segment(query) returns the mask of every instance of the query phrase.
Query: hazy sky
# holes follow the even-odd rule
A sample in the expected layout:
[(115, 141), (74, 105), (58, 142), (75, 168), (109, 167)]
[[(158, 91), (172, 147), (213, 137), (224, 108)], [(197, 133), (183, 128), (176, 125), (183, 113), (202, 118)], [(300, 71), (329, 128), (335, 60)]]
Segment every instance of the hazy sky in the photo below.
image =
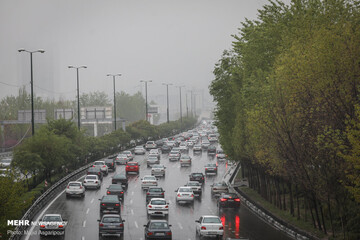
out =
[[(113, 90), (112, 78), (105, 76), (109, 73), (123, 73), (117, 81), (117, 91), (123, 90), (131, 94), (142, 89), (139, 80), (154, 80), (149, 86), (149, 97), (165, 93), (165, 87), (160, 84), (164, 82), (184, 85), (188, 88), (203, 89), (208, 93), (208, 86), (213, 78), (212, 72), (215, 64), (220, 58), (223, 50), (231, 48), (232, 34), (238, 33), (237, 29), (246, 18), (255, 19), (258, 11), (267, 1), (263, 0), (106, 0), (0, 0), (0, 99), (9, 94), (16, 94), (19, 86), (26, 85), (26, 89), (30, 90), (30, 54), (16, 52), (20, 47), (29, 50), (45, 49), (45, 54), (37, 53), (33, 55), (34, 65), (34, 92), (41, 97), (76, 99), (76, 69), (67, 69), (68, 65), (86, 65), (88, 69), (80, 69), (80, 89), (81, 93), (99, 90), (110, 94)], [(170, 87), (170, 94), (178, 94), (178, 89)]]

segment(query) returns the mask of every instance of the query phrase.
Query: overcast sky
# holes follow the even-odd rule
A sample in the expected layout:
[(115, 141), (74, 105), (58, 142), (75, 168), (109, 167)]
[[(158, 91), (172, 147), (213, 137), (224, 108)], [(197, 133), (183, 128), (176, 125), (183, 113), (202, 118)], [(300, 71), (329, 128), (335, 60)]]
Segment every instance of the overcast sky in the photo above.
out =
[[(213, 78), (212, 72), (215, 64), (221, 57), (222, 51), (231, 47), (232, 37), (245, 19), (256, 19), (257, 10), (269, 1), (262, 0), (104, 0), (0, 0), (0, 99), (9, 94), (16, 94), (19, 86), (26, 85), (26, 89), (30, 91), (30, 54), (16, 52), (20, 47), (29, 50), (45, 49), (45, 54), (37, 53), (33, 55), (35, 94), (47, 98), (55, 98), (76, 99), (76, 69), (67, 69), (68, 65), (86, 65), (88, 69), (80, 69), (80, 92), (84, 93), (99, 90), (110, 94), (113, 90), (112, 79), (105, 75), (109, 73), (121, 73), (122, 77), (117, 80), (117, 91), (123, 90), (131, 94), (142, 89), (139, 80), (154, 80), (149, 87), (149, 97), (165, 93), (165, 87), (160, 84), (164, 82), (180, 85), (186, 85), (187, 89), (203, 89), (208, 93), (208, 86)], [(178, 89), (169, 87), (170, 94), (178, 94)]]

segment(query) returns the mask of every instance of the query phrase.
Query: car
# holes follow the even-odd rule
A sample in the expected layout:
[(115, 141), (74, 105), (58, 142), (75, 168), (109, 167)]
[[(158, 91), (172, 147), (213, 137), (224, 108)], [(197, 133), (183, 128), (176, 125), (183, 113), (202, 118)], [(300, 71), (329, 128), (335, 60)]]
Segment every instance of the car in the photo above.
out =
[(156, 186), (158, 185), (157, 180), (157, 178), (153, 176), (149, 175), (145, 175), (142, 179), (141, 177), (141, 187), (142, 189), (146, 189), (152, 186)]
[(168, 240), (172, 240), (172, 232), (170, 228), (171, 227), (166, 220), (151, 219), (148, 222), (144, 227), (145, 227), (144, 232), (145, 236), (145, 240), (152, 239), (159, 239), (163, 240), (164, 239)]
[(189, 150), (188, 146), (186, 142), (182, 142), (179, 144), (180, 152), (184, 153), (182, 152), (188, 153), (189, 151)]
[(228, 192), (229, 188), (228, 190), (228, 185), (224, 182), (216, 182), (218, 183), (213, 183), (211, 186), (211, 194), (219, 194)]
[(126, 175), (124, 174), (119, 173), (115, 174), (112, 178), (112, 184), (118, 184), (122, 185), (123, 188), (127, 189), (128, 185), (128, 180)]
[(195, 145), (195, 141), (191, 140), (188, 140), (187, 143), (188, 147), (191, 148)]
[(102, 220), (98, 220), (99, 224), (99, 239), (103, 237), (104, 235), (108, 236), (115, 235), (120, 236), (120, 240), (124, 238), (124, 225), (125, 219), (124, 221), (120, 215), (121, 214), (104, 214), (101, 219)]
[(160, 147), (164, 145), (164, 140), (162, 139), (158, 140), (156, 140), (155, 143), (157, 146), (158, 147)]
[(172, 161), (177, 161), (179, 160), (181, 155), (179, 151), (172, 149), (169, 154), (169, 160)]
[(101, 186), (101, 181), (98, 176), (99, 175), (89, 175), (85, 176), (85, 177), (83, 181), (83, 185), (85, 189), (92, 188), (94, 188), (99, 189)]
[(157, 146), (154, 141), (147, 141), (145, 145), (145, 148), (148, 152), (150, 149), (154, 149), (158, 147)]
[(218, 140), (217, 136), (215, 135), (217, 134), (209, 134), (208, 137), (209, 142), (212, 143), (219, 141)]
[(115, 213), (120, 214), (121, 204), (119, 199), (117, 195), (105, 195), (100, 199), (100, 215), (104, 213)]
[(228, 155), (225, 155), (224, 151), (222, 149), (218, 149), (217, 151), (216, 149), (216, 156), (218, 160), (225, 160), (227, 156)]
[(119, 199), (120, 200), (124, 200), (124, 190), (121, 184), (111, 184), (107, 189), (107, 195), (117, 195)]
[(136, 146), (134, 150), (134, 154), (137, 155), (144, 155), (146, 152), (145, 148), (142, 146)]
[(241, 201), (239, 197), (236, 193), (222, 193), (219, 198), (218, 201), (218, 206), (219, 210), (220, 210), (224, 208), (233, 208), (237, 209), (240, 208)]
[(193, 147), (193, 152), (201, 152), (202, 150), (202, 146), (199, 144), (195, 144)]
[(169, 205), (164, 198), (153, 198), (148, 202), (147, 207), (147, 214), (150, 216), (168, 216), (169, 212)]
[(177, 192), (176, 197), (176, 203), (182, 202), (193, 203), (194, 203), (194, 194), (192, 190), (192, 187), (180, 187), (174, 192)]
[(119, 154), (116, 158), (116, 162), (117, 164), (121, 164), (125, 165), (129, 160), (128, 156), (125, 154)]
[(221, 219), (217, 216), (207, 215), (199, 217), (199, 220), (196, 220), (196, 233), (200, 238), (205, 237), (217, 237), (218, 239), (222, 239), (224, 232), (224, 230), (223, 225)]
[(126, 165), (125, 170), (126, 174), (133, 172), (137, 173), (138, 175), (139, 173), (139, 168), (140, 170), (139, 166), (140, 166), (138, 162), (128, 162)]
[(3, 168), (9, 168), (11, 164), (12, 160), (12, 158), (3, 158), (5, 159), (1, 159), (0, 162), (0, 167)]
[(201, 197), (202, 193), (202, 184), (197, 181), (190, 181), (184, 186), (191, 187), (193, 192), (195, 196), (197, 196)]
[(77, 196), (84, 197), (85, 195), (85, 188), (82, 183), (83, 182), (74, 181), (70, 181), (67, 186), (65, 190), (66, 196), (66, 197)]
[(203, 141), (202, 139), (201, 147), (202, 145), (202, 149), (206, 149), (210, 146), (210, 142), (206, 139), (204, 139)]
[(165, 143), (166, 144), (162, 145), (161, 150), (162, 153), (169, 153), (171, 151), (172, 147)]
[(99, 167), (101, 171), (102, 171), (104, 175), (108, 175), (108, 167), (105, 163), (105, 161), (95, 161), (93, 167)]
[(157, 156), (160, 161), (160, 157), (161, 155), (159, 149), (150, 149), (149, 155)]
[(160, 164), (156, 164), (152, 166), (151, 173), (152, 176), (165, 176), (165, 171), (166, 167), (164, 165)]
[(87, 172), (87, 175), (97, 175), (100, 180), (102, 181), (103, 179), (103, 173), (99, 167), (97, 166), (93, 167), (90, 167)]
[(160, 161), (157, 156), (152, 155), (154, 156), (149, 155), (147, 158), (146, 163), (147, 161), (147, 167), (149, 167), (154, 164), (159, 164), (160, 162)]
[(115, 158), (108, 158), (104, 160), (106, 165), (108, 166), (108, 170), (110, 171), (110, 170), (115, 172), (116, 170), (116, 165)]
[(132, 152), (128, 150), (127, 151), (123, 151), (122, 154), (126, 154), (129, 160), (129, 161), (133, 160), (134, 157), (133, 156)]
[(190, 156), (188, 155), (186, 155), (182, 154), (180, 158), (180, 166), (191, 166), (192, 160)]
[(208, 155), (213, 156), (217, 155), (216, 154), (216, 147), (214, 145), (210, 145), (209, 147), (208, 145), (207, 151)]
[(162, 187), (154, 186), (153, 187), (149, 187), (147, 190), (146, 197), (146, 202), (150, 201), (153, 198), (164, 198), (165, 196), (165, 192), (163, 188)]
[(54, 235), (55, 236), (63, 236), (64, 238), (65, 233), (65, 229), (67, 224), (66, 220), (62, 218), (61, 214), (45, 214), (39, 223), (39, 226), (40, 236)]
[(167, 142), (168, 147), (169, 145), (172, 149), (175, 145), (175, 141), (171, 141), (173, 140)]
[(205, 175), (210, 174), (217, 174), (217, 164), (215, 163), (207, 163), (205, 166)]
[(195, 172), (196, 173), (191, 173), (189, 176), (189, 180), (192, 181), (197, 181), (201, 183), (204, 183), (205, 179), (205, 177), (203, 173)]

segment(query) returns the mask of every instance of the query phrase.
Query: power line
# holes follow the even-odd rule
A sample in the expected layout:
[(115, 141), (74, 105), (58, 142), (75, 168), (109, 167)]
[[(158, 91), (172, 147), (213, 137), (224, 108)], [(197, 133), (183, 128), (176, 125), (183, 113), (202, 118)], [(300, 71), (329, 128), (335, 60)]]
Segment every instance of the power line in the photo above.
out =
[(0, 83), (8, 86), (20, 88), (21, 86), (16, 85), (2, 82), (0, 80)]
[(63, 94), (67, 94), (75, 92), (75, 90), (67, 92), (58, 92), (46, 89), (41, 87), (34, 84), (34, 86), (42, 90), (52, 93), (57, 94), (61, 94), (59, 95)]

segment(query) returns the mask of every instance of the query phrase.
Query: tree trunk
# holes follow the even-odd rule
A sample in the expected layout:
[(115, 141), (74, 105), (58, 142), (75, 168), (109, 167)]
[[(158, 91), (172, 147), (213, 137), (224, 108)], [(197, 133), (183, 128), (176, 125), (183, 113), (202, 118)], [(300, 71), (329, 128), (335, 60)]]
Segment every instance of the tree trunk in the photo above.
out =
[(336, 238), (334, 229), (333, 222), (331, 207), (330, 200), (330, 196), (328, 195), (327, 203), (328, 207), (329, 213), (330, 222), (332, 231), (333, 238)]
[[(290, 212), (293, 217), (294, 215), (294, 203), (293, 196), (292, 185), (290, 181), (288, 181), (289, 196), (290, 200), (289, 198), (290, 202)], [(296, 190), (296, 187), (295, 188)], [(297, 195), (297, 192), (296, 193)]]
[(286, 207), (286, 190), (284, 181), (282, 181), (283, 196), (283, 210), (286, 211), (287, 210)]
[(322, 225), (320, 219), (318, 208), (317, 203), (317, 201), (314, 194), (312, 192), (312, 200), (314, 205), (314, 209), (316, 217), (316, 219), (318, 226), (319, 230), (323, 231), (322, 230)]
[(310, 199), (307, 199), (307, 201), (310, 211), (311, 215), (314, 228), (316, 228), (316, 224), (314, 216), (311, 205), (310, 204)]
[(321, 202), (319, 201), (320, 212), (321, 214), (322, 221), (324, 233), (327, 234), (327, 233), (324, 217), (323, 210)]

